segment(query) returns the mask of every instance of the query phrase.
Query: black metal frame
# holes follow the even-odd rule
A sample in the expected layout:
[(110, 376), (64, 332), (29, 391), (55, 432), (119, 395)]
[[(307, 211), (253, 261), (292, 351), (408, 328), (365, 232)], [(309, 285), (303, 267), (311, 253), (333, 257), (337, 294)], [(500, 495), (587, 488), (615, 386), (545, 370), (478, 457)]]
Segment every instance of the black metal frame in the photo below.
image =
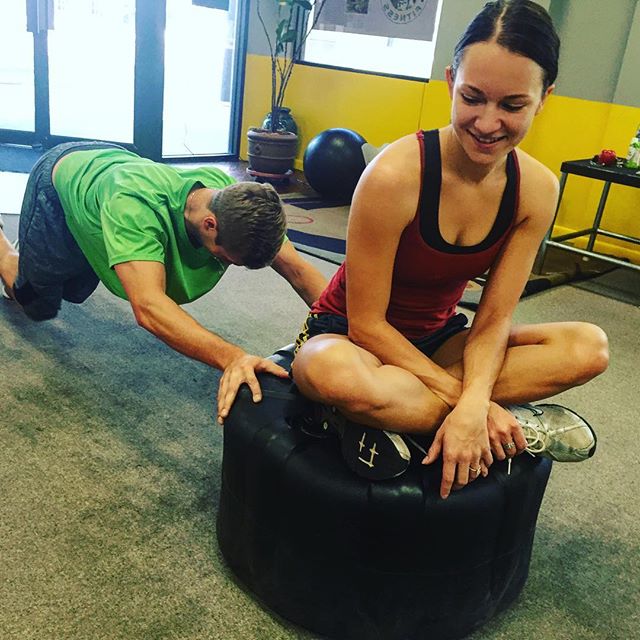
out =
[[(178, 162), (202, 162), (237, 159), (240, 145), (242, 104), (248, 31), (249, 0), (238, 0), (234, 61), (232, 77), (230, 148), (228, 153), (206, 156), (162, 157), (164, 80), (164, 32), (166, 21), (166, 0), (136, 0), (136, 32), (134, 98), (134, 135), (132, 144), (113, 141), (151, 159)], [(7, 129), (0, 129), (0, 143), (27, 145), (37, 148), (49, 148), (59, 143), (83, 139), (64, 136), (51, 135), (49, 113), (49, 82), (47, 48), (50, 23), (49, 7), (51, 0), (26, 0), (28, 30), (34, 34), (35, 130), (30, 132)]]

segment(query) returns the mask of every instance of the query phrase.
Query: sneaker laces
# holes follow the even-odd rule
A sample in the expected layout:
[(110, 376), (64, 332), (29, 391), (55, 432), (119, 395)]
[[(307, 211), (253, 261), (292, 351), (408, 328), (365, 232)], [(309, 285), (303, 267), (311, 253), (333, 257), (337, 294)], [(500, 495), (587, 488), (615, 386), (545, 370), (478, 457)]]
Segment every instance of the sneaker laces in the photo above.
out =
[(541, 453), (548, 449), (549, 442), (553, 437), (582, 427), (582, 425), (572, 425), (555, 429), (549, 429), (543, 422), (533, 423), (525, 419), (520, 419), (519, 421), (523, 429), (527, 445), (526, 451), (533, 456)]

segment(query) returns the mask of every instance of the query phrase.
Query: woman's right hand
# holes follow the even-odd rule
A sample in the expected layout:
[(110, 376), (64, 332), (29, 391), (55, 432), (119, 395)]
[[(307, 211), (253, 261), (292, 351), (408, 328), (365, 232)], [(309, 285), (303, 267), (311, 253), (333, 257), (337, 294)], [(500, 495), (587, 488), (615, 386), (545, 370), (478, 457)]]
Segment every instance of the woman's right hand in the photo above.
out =
[(434, 440), (423, 463), (430, 464), (442, 453), (443, 467), (440, 495), (444, 500), (448, 497), (452, 488), (457, 489), (462, 488), (481, 475), (486, 476), (488, 472), (488, 468), (493, 462), (487, 428), (487, 415), (483, 411), (473, 410), (460, 402), (446, 418), (436, 433)]
[(515, 418), (513, 414), (494, 402), (490, 402), (487, 418), (487, 425), (489, 438), (492, 450), (496, 458), (501, 461), (508, 457), (510, 458), (521, 453), (526, 449), (527, 443), (522, 428)]

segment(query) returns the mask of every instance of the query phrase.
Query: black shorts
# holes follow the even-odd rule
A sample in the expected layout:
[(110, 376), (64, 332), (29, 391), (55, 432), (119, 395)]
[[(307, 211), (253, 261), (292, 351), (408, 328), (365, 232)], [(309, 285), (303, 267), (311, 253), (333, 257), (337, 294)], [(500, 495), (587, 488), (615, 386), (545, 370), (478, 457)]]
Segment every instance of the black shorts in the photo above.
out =
[(62, 299), (79, 304), (88, 298), (98, 285), (99, 280), (67, 227), (64, 211), (52, 181), (52, 170), (57, 161), (67, 154), (75, 151), (108, 148), (123, 148), (116, 144), (97, 142), (73, 142), (59, 145), (46, 152), (38, 161), (30, 173), (23, 201), (19, 225), (19, 265), (18, 274), (13, 288), (16, 301), (20, 303), (28, 317), (34, 320), (47, 320), (55, 317), (60, 309)]
[[(343, 335), (348, 335), (348, 323), (346, 318), (335, 314), (325, 313), (315, 314), (310, 312), (296, 341), (295, 353), (310, 338), (316, 335), (331, 333)], [(417, 340), (410, 340), (425, 356), (430, 357), (449, 339), (467, 328), (468, 320), (466, 315), (459, 313), (451, 317), (444, 326), (431, 334)]]

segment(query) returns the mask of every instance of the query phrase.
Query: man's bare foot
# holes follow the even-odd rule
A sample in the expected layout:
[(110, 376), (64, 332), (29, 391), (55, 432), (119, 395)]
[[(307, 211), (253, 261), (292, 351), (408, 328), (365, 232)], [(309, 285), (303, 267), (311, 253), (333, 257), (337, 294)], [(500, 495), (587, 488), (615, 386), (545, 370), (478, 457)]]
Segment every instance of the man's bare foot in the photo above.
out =
[(18, 262), (19, 254), (9, 242), (0, 230), (0, 285), (4, 293), (11, 298), (14, 298), (12, 288), (18, 273)]
[(0, 226), (0, 263), (6, 255), (12, 253), (16, 253), (16, 250), (13, 245), (9, 240)]

